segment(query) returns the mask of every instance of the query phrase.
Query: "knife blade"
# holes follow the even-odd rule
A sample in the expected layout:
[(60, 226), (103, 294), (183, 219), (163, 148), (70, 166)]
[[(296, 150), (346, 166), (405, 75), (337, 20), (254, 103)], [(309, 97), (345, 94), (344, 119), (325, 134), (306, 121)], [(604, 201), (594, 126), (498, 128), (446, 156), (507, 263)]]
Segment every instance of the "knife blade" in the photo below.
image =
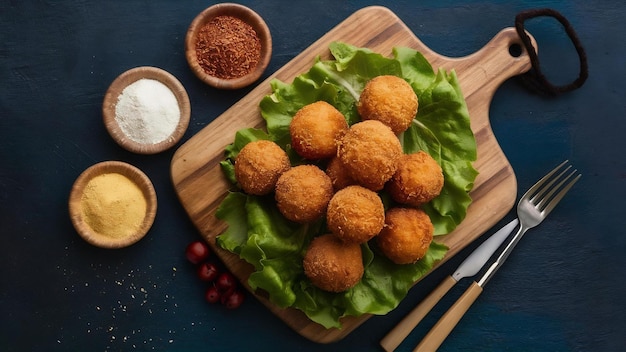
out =
[(472, 252), (459, 266), (452, 276), (456, 281), (466, 277), (470, 277), (476, 275), (497, 249), (501, 246), (504, 241), (510, 234), (520, 221), (518, 219), (514, 219), (491, 236)]
[(381, 346), (388, 352), (395, 350), (400, 344), (436, 304), (460, 279), (476, 275), (494, 253), (511, 233), (518, 223), (518, 219), (514, 219), (491, 236), (472, 252), (459, 266), (453, 274), (448, 276), (417, 306), (393, 329), (381, 340)]

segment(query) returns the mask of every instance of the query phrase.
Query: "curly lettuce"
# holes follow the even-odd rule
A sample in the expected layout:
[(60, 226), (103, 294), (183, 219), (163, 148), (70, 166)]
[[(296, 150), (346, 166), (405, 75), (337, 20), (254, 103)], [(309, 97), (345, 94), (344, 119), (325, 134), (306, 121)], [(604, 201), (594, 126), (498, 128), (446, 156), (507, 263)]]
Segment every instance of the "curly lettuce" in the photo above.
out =
[[(404, 78), (413, 88), (419, 98), (419, 110), (410, 128), (399, 136), (405, 154), (425, 150), (442, 166), (445, 182), (441, 195), (423, 207), (433, 221), (436, 235), (448, 234), (463, 220), (471, 200), (469, 193), (478, 172), (471, 165), (476, 159), (476, 143), (470, 127), (469, 115), (455, 72), (435, 71), (422, 54), (410, 48), (394, 48), (392, 59), (366, 49), (336, 42), (329, 45), (333, 60), (317, 60), (309, 71), (296, 77), (290, 85), (275, 79), (271, 82), (272, 94), (264, 97), (260, 103), (261, 113), (266, 122), (266, 131), (251, 128), (238, 131), (232, 144), (226, 148), (222, 169), (229, 180), (237, 186), (234, 174), (234, 161), (241, 148), (252, 140), (265, 139), (274, 141), (286, 150), (293, 165), (305, 162), (290, 147), (289, 124), (293, 115), (303, 106), (321, 100), (328, 102), (342, 112), (350, 125), (360, 121), (356, 106), (361, 91), (369, 80), (380, 75), (394, 75)], [(281, 307), (293, 307), (301, 310), (312, 320), (328, 328), (341, 326), (340, 319), (345, 316), (359, 316), (363, 314), (385, 314), (396, 307), (414, 283), (444, 257), (447, 250), (446, 246), (433, 242), (424, 258), (412, 265), (397, 265), (386, 259), (374, 246), (367, 243), (362, 245), (365, 272), (361, 281), (354, 287), (342, 293), (330, 293), (316, 288), (305, 278), (302, 267), (302, 259), (310, 240), (326, 231), (324, 219), (304, 225), (288, 221), (278, 211), (272, 196), (251, 196), (235, 190), (227, 195), (215, 215), (229, 224), (228, 229), (216, 239), (219, 246), (238, 255), (256, 268), (247, 282), (254, 289), (261, 289), (267, 292), (271, 301)], [(381, 196), (387, 203), (390, 199), (382, 191)]]

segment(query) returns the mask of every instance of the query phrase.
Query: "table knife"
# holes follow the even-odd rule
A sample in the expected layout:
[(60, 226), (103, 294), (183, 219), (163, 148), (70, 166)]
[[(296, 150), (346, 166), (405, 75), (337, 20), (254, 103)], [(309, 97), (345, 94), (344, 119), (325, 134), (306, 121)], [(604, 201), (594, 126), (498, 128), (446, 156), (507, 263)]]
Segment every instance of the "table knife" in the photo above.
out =
[(511, 233), (518, 223), (518, 219), (515, 219), (493, 234), (478, 247), (464, 260), (453, 274), (448, 276), (417, 306), (393, 329), (381, 340), (381, 346), (388, 352), (395, 350), (406, 337), (419, 323), (436, 304), (460, 279), (476, 275), (494, 253)]

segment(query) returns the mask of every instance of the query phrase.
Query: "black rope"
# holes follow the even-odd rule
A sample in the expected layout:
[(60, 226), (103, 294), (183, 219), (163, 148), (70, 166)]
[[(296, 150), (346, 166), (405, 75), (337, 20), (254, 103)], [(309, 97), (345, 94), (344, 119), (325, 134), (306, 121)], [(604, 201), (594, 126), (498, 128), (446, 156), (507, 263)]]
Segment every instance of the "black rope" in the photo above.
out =
[[(542, 94), (553, 96), (580, 88), (584, 83), (588, 76), (588, 72), (587, 55), (577, 35), (572, 26), (566, 18), (558, 12), (552, 9), (534, 9), (521, 12), (515, 17), (515, 28), (525, 48), (528, 53), (531, 64), (531, 70), (521, 76), (522, 80), (532, 89)], [(559, 21), (564, 28), (568, 36), (572, 42), (578, 54), (580, 65), (580, 69), (578, 78), (568, 84), (558, 86), (551, 83), (542, 72), (539, 60), (537, 53), (532, 45), (531, 40), (525, 31), (524, 24), (526, 20), (542, 16), (551, 17)]]

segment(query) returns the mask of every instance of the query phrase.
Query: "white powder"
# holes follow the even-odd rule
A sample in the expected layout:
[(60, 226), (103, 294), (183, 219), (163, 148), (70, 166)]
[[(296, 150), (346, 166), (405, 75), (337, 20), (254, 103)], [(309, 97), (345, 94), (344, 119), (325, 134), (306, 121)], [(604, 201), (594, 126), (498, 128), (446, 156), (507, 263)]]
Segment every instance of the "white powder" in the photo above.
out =
[(142, 144), (154, 144), (162, 142), (172, 135), (180, 119), (180, 109), (176, 98), (172, 91), (164, 84), (154, 79), (141, 79), (126, 87), (118, 98), (115, 111), (115, 118), (122, 131), (132, 140)]

